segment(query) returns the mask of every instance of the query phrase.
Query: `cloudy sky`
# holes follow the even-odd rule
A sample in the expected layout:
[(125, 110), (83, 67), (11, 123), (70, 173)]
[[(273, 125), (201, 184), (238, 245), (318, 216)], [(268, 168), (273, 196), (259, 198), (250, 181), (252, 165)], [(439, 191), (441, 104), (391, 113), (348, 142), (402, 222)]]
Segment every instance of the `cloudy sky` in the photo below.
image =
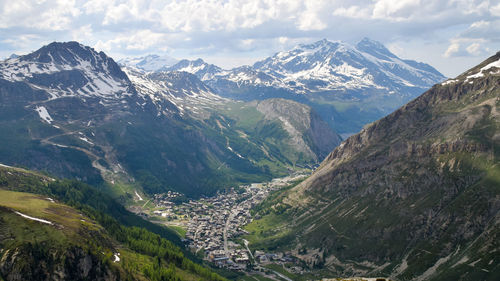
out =
[(0, 58), (4, 58), (13, 53), (27, 53), (53, 41), (66, 41), (75, 40), (103, 51), (117, 59), (148, 54), (164, 54), (177, 58), (200, 58), (226, 68), (252, 63), (280, 51), (289, 49), (300, 43), (310, 43), (323, 38), (354, 43), (365, 37), (380, 41), (400, 57), (429, 63), (451, 78), (500, 50), (500, 0), (258, 0), (186, 0), (182, 1), (156, 0), (151, 1), (129, 0), (0, 0)]

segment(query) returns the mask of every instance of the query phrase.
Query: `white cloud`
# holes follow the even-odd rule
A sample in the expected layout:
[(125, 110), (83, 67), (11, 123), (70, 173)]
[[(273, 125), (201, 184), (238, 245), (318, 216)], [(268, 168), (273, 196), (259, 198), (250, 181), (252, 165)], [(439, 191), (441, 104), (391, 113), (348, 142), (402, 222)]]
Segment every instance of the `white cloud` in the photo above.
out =
[(481, 45), (478, 43), (471, 43), (466, 49), (466, 50), (469, 54), (474, 55), (476, 56), (481, 54)]
[(490, 12), (493, 16), (500, 17), (500, 2), (498, 3), (497, 4), (497, 5), (490, 7)]
[(420, 0), (380, 0), (375, 3), (373, 8), (372, 17), (376, 19), (387, 19), (393, 21), (402, 21), (411, 19), (412, 15), (418, 10), (417, 8), (422, 4)]
[(184, 55), (222, 57), (229, 54), (248, 54), (254, 57), (268, 55), (299, 43), (305, 43), (324, 38), (335, 40), (355, 41), (367, 36), (393, 46), (405, 46), (405, 50), (397, 51), (408, 55), (421, 54), (421, 50), (401, 42), (414, 41), (420, 43), (418, 48), (429, 48), (426, 53), (434, 53), (443, 60), (466, 56), (481, 56), (490, 50), (496, 51), (500, 37), (500, 3), (496, 0), (151, 0), (147, 1), (141, 0), (0, 0), (0, 35), (2, 52), (18, 52), (16, 41), (22, 35), (33, 43), (25, 51), (36, 49), (47, 40), (76, 40), (113, 54), (137, 54), (141, 52), (152, 53), (167, 50), (175, 50)]
[(446, 51), (445, 50), (444, 57), (448, 58), (459, 52), (460, 48), (460, 44), (456, 42), (453, 43), (452, 42)]
[(87, 24), (76, 29), (71, 32), (72, 36), (72, 40), (77, 41), (84, 41), (89, 39), (93, 37), (93, 31), (91, 25), (92, 24)]

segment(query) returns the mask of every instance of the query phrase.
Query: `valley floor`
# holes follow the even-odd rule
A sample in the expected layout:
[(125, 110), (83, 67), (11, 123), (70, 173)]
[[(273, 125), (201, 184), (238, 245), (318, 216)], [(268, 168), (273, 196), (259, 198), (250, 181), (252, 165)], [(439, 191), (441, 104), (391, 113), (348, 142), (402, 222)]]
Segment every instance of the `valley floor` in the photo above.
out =
[(278, 253), (258, 251), (252, 252), (248, 246), (248, 241), (241, 237), (249, 233), (242, 228), (253, 220), (251, 210), (265, 199), (273, 192), (284, 188), (297, 181), (305, 178), (307, 174), (297, 173), (287, 177), (274, 179), (269, 182), (244, 185), (225, 193), (220, 193), (216, 196), (181, 202), (177, 199), (183, 196), (179, 193), (171, 192), (155, 195), (149, 202), (138, 194), (136, 195), (137, 205), (131, 208), (134, 212), (153, 222), (165, 225), (175, 231), (182, 237), (185, 244), (191, 251), (202, 257), (213, 266), (246, 273), (251, 280), (291, 280), (297, 274), (303, 274), (307, 269), (303, 268), (300, 262), (288, 253)]

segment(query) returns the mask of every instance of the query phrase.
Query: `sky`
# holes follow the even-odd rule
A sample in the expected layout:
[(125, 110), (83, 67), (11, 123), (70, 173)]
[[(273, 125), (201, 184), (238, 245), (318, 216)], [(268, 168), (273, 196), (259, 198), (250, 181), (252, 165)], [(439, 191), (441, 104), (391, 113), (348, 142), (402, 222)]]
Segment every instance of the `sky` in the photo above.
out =
[(135, 57), (150, 54), (166, 55), (179, 59), (190, 59), (201, 58), (208, 62), (227, 68), (253, 63), (281, 51), (286, 51), (299, 44), (314, 42), (325, 38), (332, 41), (343, 41), (354, 44), (365, 37), (381, 42), (399, 57), (428, 63), (448, 77), (454, 77), (500, 50), (500, 0), (266, 0), (154, 0), (150, 1), (130, 0), (0, 0), (0, 58), (5, 58), (13, 54), (26, 54), (54, 41), (76, 41), (104, 52), (117, 60), (126, 57)]

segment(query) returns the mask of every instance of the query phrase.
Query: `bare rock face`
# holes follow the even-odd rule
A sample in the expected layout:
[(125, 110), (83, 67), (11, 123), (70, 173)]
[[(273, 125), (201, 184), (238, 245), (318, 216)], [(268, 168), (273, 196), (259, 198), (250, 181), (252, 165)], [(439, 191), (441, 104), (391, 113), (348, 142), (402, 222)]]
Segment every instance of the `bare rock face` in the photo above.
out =
[(333, 131), (319, 116), (308, 106), (290, 100), (282, 99), (269, 99), (263, 101), (257, 102), (257, 109), (269, 119), (278, 119), (282, 123), (283, 127), (290, 136), (290, 145), (312, 158), (321, 161), (327, 154), (330, 151), (339, 144), (341, 140), (340, 136)]
[(500, 183), (498, 179), (500, 172), (500, 143), (499, 139), (500, 117), (500, 52), (478, 66), (453, 79), (434, 86), (427, 92), (386, 117), (367, 126), (358, 134), (347, 139), (329, 155), (313, 175), (288, 193), (282, 202), (290, 206), (287, 215), (294, 217), (292, 225), (301, 245), (324, 253), (321, 261), (326, 268), (341, 275), (354, 275), (391, 276), (398, 279), (433, 280), (447, 280), (467, 276), (464, 280), (485, 279), (499, 275), (498, 254), (500, 250), (497, 242), (500, 234)]
[(94, 280), (109, 281), (120, 280), (120, 276), (118, 272), (113, 271), (108, 265), (102, 263), (98, 258), (78, 247), (74, 247), (64, 250), (46, 249), (48, 248), (38, 245), (26, 244), (17, 248), (3, 252), (0, 259), (0, 272), (6, 281), (37, 280)]

